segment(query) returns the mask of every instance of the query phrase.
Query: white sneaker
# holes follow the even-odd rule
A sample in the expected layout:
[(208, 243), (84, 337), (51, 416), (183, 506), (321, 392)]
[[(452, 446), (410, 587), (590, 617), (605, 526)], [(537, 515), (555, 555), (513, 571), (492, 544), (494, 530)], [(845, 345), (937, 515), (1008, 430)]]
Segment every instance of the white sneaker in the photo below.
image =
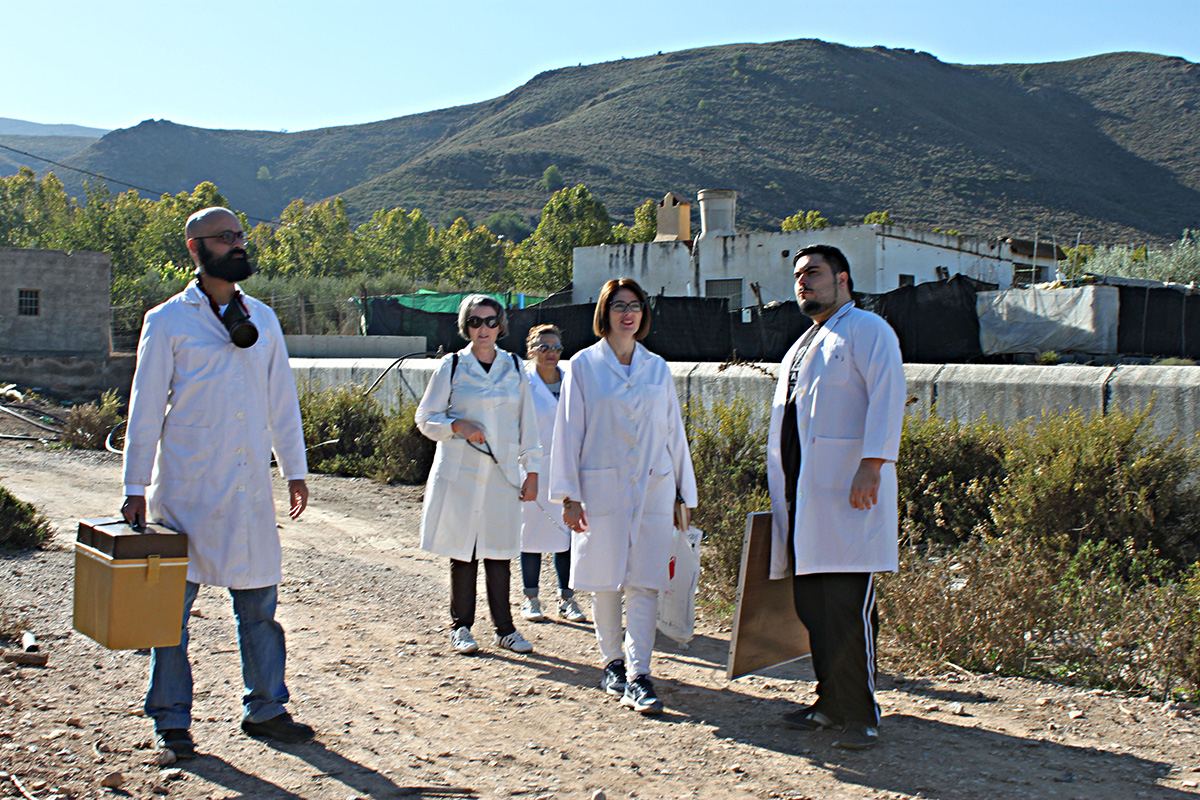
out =
[(563, 598), (558, 600), (558, 609), (560, 617), (570, 622), (578, 623), (587, 621), (587, 617), (578, 605), (574, 598)]
[(478, 651), (479, 647), (476, 641), (473, 637), (469, 628), (462, 626), (451, 633), (451, 643), (454, 650), (460, 654), (472, 654)]
[(503, 637), (495, 634), (495, 643), (501, 647), (509, 650), (515, 653), (525, 654), (533, 652), (533, 646), (517, 631), (515, 631)]
[(539, 598), (535, 597), (526, 597), (520, 611), (521, 616), (526, 620), (534, 622), (545, 622), (546, 618), (541, 610)]

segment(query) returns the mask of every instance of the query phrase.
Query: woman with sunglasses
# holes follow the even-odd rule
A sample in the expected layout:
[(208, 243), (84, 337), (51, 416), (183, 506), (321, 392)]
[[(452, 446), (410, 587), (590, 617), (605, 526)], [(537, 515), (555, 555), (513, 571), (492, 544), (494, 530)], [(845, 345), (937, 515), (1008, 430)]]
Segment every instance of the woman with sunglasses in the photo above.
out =
[[(561, 512), (550, 500), (548, 481), (542, 481), (541, 497), (536, 501), (522, 506), (521, 563), (525, 599), (520, 613), (524, 619), (535, 622), (547, 621), (539, 601), (539, 587), (542, 553), (553, 553), (558, 583), (558, 612), (560, 617), (570, 622), (586, 622), (586, 616), (579, 607), (569, 586), (571, 533), (551, 515), (559, 516)], [(561, 332), (555, 325), (543, 324), (531, 328), (527, 338), (527, 371), (538, 421), (539, 437), (543, 447), (543, 464), (551, 462), (551, 444), (565, 367), (560, 362), (562, 351)]]
[[(687, 529), (689, 507), (696, 507), (697, 492), (690, 454), (674, 384), (667, 363), (638, 342), (650, 332), (650, 313), (645, 291), (631, 278), (609, 280), (600, 291), (592, 325), (601, 341), (573, 356), (565, 380), (554, 431), (550, 497), (563, 504), (563, 520), (573, 532), (571, 588), (594, 592), (593, 620), (604, 670), (600, 686), (606, 693), (621, 697), (621, 704), (647, 715), (664, 710), (650, 679), (651, 654), (655, 637), (658, 593), (668, 585), (673, 523)], [(622, 595), (625, 607), (625, 630), (622, 642)]]
[(519, 653), (530, 653), (533, 648), (513, 626), (510, 602), (510, 562), (520, 552), (521, 502), (536, 500), (541, 454), (535, 412), (528, 380), (517, 357), (498, 348), (495, 341), (507, 332), (506, 311), (498, 301), (475, 293), (463, 299), (458, 312), (458, 332), (470, 345), (444, 358), (433, 373), (414, 417), (419, 431), (438, 443), (425, 492), (421, 531), (421, 548), (450, 559), (452, 648), (462, 655), (479, 650), (471, 631), (475, 614), (478, 560), (484, 560), (486, 590), (497, 646)]

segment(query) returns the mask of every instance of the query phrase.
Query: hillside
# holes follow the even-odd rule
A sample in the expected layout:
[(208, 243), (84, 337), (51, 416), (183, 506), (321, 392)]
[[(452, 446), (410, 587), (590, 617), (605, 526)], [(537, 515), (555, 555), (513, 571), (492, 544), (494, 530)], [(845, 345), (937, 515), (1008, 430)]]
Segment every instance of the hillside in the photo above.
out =
[(70, 124), (47, 124), (9, 118), (0, 117), (0, 136), (29, 136), (98, 138), (110, 132), (106, 129), (94, 128)]
[[(537, 184), (545, 167), (556, 163), (569, 183), (586, 183), (618, 219), (628, 220), (638, 202), (674, 190), (690, 196), (702, 187), (738, 189), (740, 228), (772, 228), (797, 208), (820, 208), (834, 224), (887, 208), (903, 223), (989, 234), (1056, 235), (1059, 240), (1165, 242), (1200, 223), (1200, 66), (1174, 57), (1124, 52), (1052, 64), (965, 66), (942, 63), (929, 54), (883, 48), (852, 48), (808, 39), (761, 45), (732, 45), (553, 70), (492, 101), (362, 125), (289, 133), (202, 130), (155, 120), (108, 134), (67, 162), (134, 183), (176, 192), (212, 179), (236, 207), (259, 217), (276, 216), (293, 197), (313, 201), (341, 194), (357, 221), (381, 207), (421, 207), (432, 216), (462, 206), (479, 220), (497, 210), (536, 215), (548, 196)], [(59, 175), (76, 192), (81, 184), (73, 177)]]
[[(13, 175), (22, 167), (28, 167), (38, 172), (55, 169), (38, 158), (29, 158), (13, 150), (34, 154), (55, 161), (62, 161), (84, 150), (96, 141), (95, 137), (51, 135), (10, 135), (0, 134), (0, 171), (0, 175)], [(70, 173), (60, 169), (56, 172), (65, 178), (70, 178)]]

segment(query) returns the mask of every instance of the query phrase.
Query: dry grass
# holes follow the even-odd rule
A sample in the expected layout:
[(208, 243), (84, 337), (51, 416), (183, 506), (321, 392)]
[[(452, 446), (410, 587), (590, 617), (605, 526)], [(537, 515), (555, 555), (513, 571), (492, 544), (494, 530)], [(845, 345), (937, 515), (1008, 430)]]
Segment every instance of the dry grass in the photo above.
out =
[(73, 447), (96, 450), (104, 449), (106, 440), (109, 434), (124, 418), (121, 407), (121, 402), (115, 391), (109, 390), (104, 393), (98, 402), (73, 406), (67, 413), (62, 436), (64, 442)]

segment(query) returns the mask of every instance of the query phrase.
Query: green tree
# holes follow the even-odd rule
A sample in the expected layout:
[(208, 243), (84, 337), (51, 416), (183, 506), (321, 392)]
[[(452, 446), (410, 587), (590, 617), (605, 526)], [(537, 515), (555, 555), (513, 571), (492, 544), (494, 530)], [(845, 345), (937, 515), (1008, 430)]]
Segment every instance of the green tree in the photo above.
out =
[(516, 212), (496, 212), (485, 219), (483, 225), (497, 236), (503, 236), (510, 242), (519, 243), (532, 234), (534, 227), (528, 223), (522, 215)]
[(512, 286), (527, 289), (558, 289), (571, 280), (573, 249), (611, 242), (612, 225), (605, 206), (591, 195), (586, 186), (582, 185), (556, 191), (544, 208), (538, 226), (533, 234), (516, 248), (509, 263), (512, 268), (507, 282)]
[(650, 242), (654, 240), (657, 235), (657, 203), (653, 200), (647, 200), (634, 210), (634, 223), (632, 227), (627, 227), (622, 223), (612, 226), (612, 243), (627, 243)]
[(829, 221), (816, 210), (807, 211), (799, 210), (793, 215), (784, 219), (780, 229), (785, 232), (791, 231), (824, 229), (829, 227)]
[(494, 235), (484, 225), (471, 229), (461, 216), (447, 229), (439, 233), (437, 238), (441, 267), (439, 275), (441, 281), (452, 285), (462, 290), (493, 291), (500, 288), (505, 260), (504, 248)]
[(259, 270), (266, 276), (296, 274), (312, 276), (340, 277), (361, 272), (363, 265), (360, 249), (347, 218), (344, 201), (340, 198), (308, 206), (301, 200), (294, 200), (281, 215), (282, 225), (276, 230), (270, 240), (272, 247), (258, 252)]
[(473, 227), (473, 223), (470, 213), (464, 208), (458, 207), (446, 211), (441, 214), (438, 219), (439, 225), (443, 230), (449, 229), (458, 219), (464, 219), (468, 228)]
[(891, 225), (895, 224), (889, 209), (881, 212), (875, 211), (866, 214), (863, 220), (863, 224), (874, 224)]
[(269, 182), (272, 178), (269, 168), (265, 165), (259, 167), (256, 175), (256, 179), (261, 182)]
[(438, 244), (435, 230), (418, 208), (410, 211), (400, 208), (376, 211), (371, 220), (359, 226), (355, 234), (360, 246), (365, 271), (371, 275), (399, 274), (413, 281), (430, 281), (436, 278), (439, 268)]
[(556, 165), (550, 165), (544, 171), (540, 184), (543, 189), (550, 192), (555, 192), (565, 186), (565, 181), (559, 169)]

